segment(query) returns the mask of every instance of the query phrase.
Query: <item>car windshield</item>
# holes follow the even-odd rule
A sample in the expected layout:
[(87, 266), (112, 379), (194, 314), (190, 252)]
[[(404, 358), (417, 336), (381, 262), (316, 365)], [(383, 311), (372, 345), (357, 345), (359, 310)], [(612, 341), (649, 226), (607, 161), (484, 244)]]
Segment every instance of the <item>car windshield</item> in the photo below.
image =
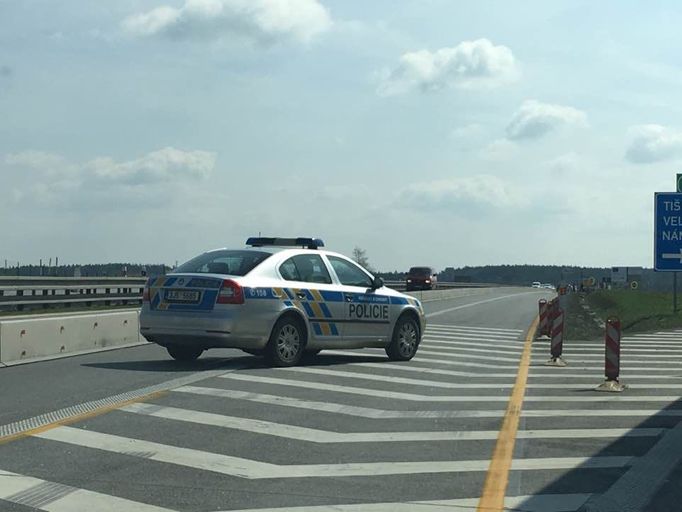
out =
[(420, 277), (425, 277), (430, 276), (430, 268), (426, 267), (414, 267), (410, 269), (409, 273), (411, 276)]
[(244, 276), (269, 257), (271, 253), (258, 251), (238, 250), (221, 250), (208, 252), (200, 255), (179, 266), (174, 272), (177, 273), (208, 273), (221, 274), (235, 276)]

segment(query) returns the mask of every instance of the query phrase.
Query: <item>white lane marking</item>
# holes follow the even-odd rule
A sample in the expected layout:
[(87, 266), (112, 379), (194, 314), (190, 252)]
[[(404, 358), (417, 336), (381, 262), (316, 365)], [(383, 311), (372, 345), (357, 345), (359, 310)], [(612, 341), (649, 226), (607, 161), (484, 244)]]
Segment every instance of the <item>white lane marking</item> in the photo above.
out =
[[(483, 431), (419, 431), (342, 433), (299, 426), (203, 412), (199, 411), (141, 403), (135, 403), (120, 409), (126, 412), (179, 421), (280, 437), (300, 441), (319, 443), (359, 443), (400, 442), (457, 441), (484, 440), (496, 440), (499, 433), (495, 430)], [(519, 431), (518, 437), (525, 439), (590, 438), (651, 437), (661, 435), (666, 429), (660, 428), (603, 428), (601, 429), (567, 429), (525, 430)]]
[[(226, 511), (221, 512), (281, 512), (285, 510), (292, 512), (464, 512), (468, 511), (475, 512), (480, 498), (466, 498), (462, 499), (420, 501), (393, 503), (371, 503), (309, 506), (278, 508), (249, 509)], [(591, 494), (549, 494), (545, 495), (534, 495), (506, 497), (504, 501), (505, 510), (520, 512), (568, 512), (575, 511), (590, 498)]]
[[(682, 369), (682, 361), (670, 361), (672, 356), (660, 354), (656, 355), (642, 354), (621, 354), (620, 358), (621, 366), (628, 362), (640, 362), (646, 364), (680, 366)], [(575, 361), (582, 361), (590, 363), (600, 362), (604, 362), (604, 354), (580, 354), (568, 351), (562, 354), (562, 358), (568, 360), (569, 358)], [(534, 356), (533, 361), (537, 362), (548, 359), (548, 354), (542, 355), (543, 354)]]
[(487, 348), (480, 348), (485, 345), (467, 343), (460, 345), (459, 344), (455, 345), (449, 342), (444, 342), (436, 340), (421, 339), (420, 347), (424, 347), (424, 346), (436, 348), (440, 350), (444, 350), (468, 352), (473, 352), (490, 354), (513, 355), (520, 355), (522, 352), (521, 347), (517, 348), (506, 347), (502, 348), (498, 346), (487, 346)]
[[(509, 397), (505, 394), (497, 396), (465, 395), (428, 395), (412, 393), (394, 392), (353, 386), (328, 384), (321, 382), (290, 379), (283, 379), (267, 377), (257, 375), (232, 373), (218, 377), (220, 378), (241, 381), (299, 388), (318, 391), (329, 391), (333, 392), (408, 401), (429, 402), (507, 402)], [(650, 395), (644, 396), (622, 395), (602, 393), (595, 396), (527, 395), (523, 400), (527, 402), (583, 403), (590, 402), (641, 402), (672, 403), (679, 400), (679, 396), (666, 396)]]
[[(658, 381), (665, 380), (671, 380), (678, 381), (682, 379), (682, 375), (661, 375), (639, 374), (632, 374), (625, 372), (621, 372), (620, 379), (628, 383), (632, 383), (633, 380), (654, 380)], [(575, 374), (559, 372), (534, 372), (534, 374), (529, 375), (529, 379), (555, 379), (559, 378), (564, 379), (584, 379), (590, 376), (584, 373), (573, 373)], [(603, 374), (594, 376), (599, 379), (604, 379)], [(539, 366), (534, 366), (534, 368), (539, 368)], [(544, 363), (541, 367), (544, 368)]]
[(410, 418), (414, 419), (425, 418), (431, 419), (436, 418), (502, 418), (506, 412), (502, 409), (481, 411), (475, 410), (410, 411), (388, 410), (340, 404), (328, 401), (324, 402), (242, 391), (227, 389), (192, 386), (184, 386), (171, 391), (176, 392), (239, 400), (245, 400), (258, 403), (323, 412), (374, 419), (403, 419)]
[[(421, 354), (444, 356), (452, 358), (464, 358), (487, 361), (497, 361), (519, 363), (520, 355), (517, 357), (503, 357), (492, 355), (464, 354), (460, 352), (442, 351), (448, 349), (443, 349), (434, 347), (434, 351), (428, 348), (420, 347), (419, 352)], [(514, 366), (509, 365), (508, 367), (513, 368)], [(499, 367), (499, 365), (494, 365), (494, 367)]]
[[(451, 364), (458, 366), (464, 366), (481, 368), (502, 369), (509, 369), (511, 370), (517, 367), (517, 365), (501, 364), (490, 364), (462, 361), (460, 361), (457, 355), (445, 352), (419, 349), (418, 354), (421, 356), (417, 359), (424, 362), (428, 361), (433, 363), (447, 361)], [(422, 357), (423, 355), (430, 356), (438, 356), (436, 357)]]
[[(439, 347), (434, 350), (427, 348), (419, 348), (418, 354), (430, 356), (439, 356), (436, 358), (428, 358), (434, 362), (439, 362), (443, 360), (454, 360), (459, 366), (469, 366), (487, 368), (515, 368), (515, 365), (490, 364), (459, 361), (463, 358), (507, 362), (518, 361), (518, 358), (508, 358), (493, 356), (487, 356), (469, 355), (453, 352), (448, 352)], [(628, 370), (639, 371), (669, 371), (671, 368), (658, 368), (651, 366), (628, 366)], [(682, 368), (682, 361), (674, 361), (666, 360), (664, 361), (639, 361), (641, 362), (676, 367)], [(535, 352), (532, 359), (532, 363), (537, 364), (544, 363), (549, 356)], [(588, 366), (580, 365), (581, 368), (587, 370), (596, 370), (603, 369), (603, 365), (595, 366)], [(564, 353), (563, 356), (570, 364), (571, 353)], [(573, 363), (580, 362), (579, 356), (577, 354), (574, 359)], [(594, 362), (604, 360), (595, 355)]]
[[(446, 352), (441, 352), (434, 350), (428, 350), (419, 349), (418, 353), (420, 357), (416, 357), (412, 360), (433, 364), (441, 364), (453, 366), (460, 366), (476, 368), (506, 369), (510, 370), (517, 367), (515, 365), (478, 363), (467, 361), (460, 361), (460, 356)], [(587, 366), (573, 362), (568, 354), (564, 354), (564, 358), (569, 364), (570, 369), (574, 371), (578, 370), (587, 371), (604, 371), (604, 365), (591, 366)], [(677, 369), (676, 367), (666, 368), (657, 368), (650, 366), (628, 366), (627, 371), (666, 372)], [(544, 362), (549, 358), (549, 351), (546, 356), (534, 356), (531, 362), (531, 367), (544, 366)], [(680, 366), (680, 370), (682, 370), (682, 362), (673, 363)]]
[(533, 409), (525, 409), (522, 413), (523, 417), (543, 418), (550, 417), (571, 417), (573, 418), (581, 416), (598, 417), (653, 417), (657, 416), (664, 417), (682, 417), (682, 409), (601, 409), (597, 410), (587, 409), (555, 409), (551, 410)]
[[(658, 367), (653, 365), (664, 365), (667, 363), (651, 362), (649, 366), (634, 366), (626, 365), (624, 370), (631, 371), (658, 372), (674, 372), (678, 373), (682, 372), (682, 363), (675, 363), (674, 365), (663, 367)], [(587, 363), (582, 363), (581, 361), (564, 354), (562, 357), (568, 364), (573, 371), (595, 371), (604, 372), (604, 363), (593, 366), (588, 366)], [(534, 358), (531, 362), (531, 367), (536, 368), (543, 365), (550, 358), (549, 354), (543, 358)]]
[(424, 402), (479, 402), (483, 401), (505, 403), (509, 400), (507, 395), (482, 397), (477, 395), (467, 396), (437, 395), (428, 395), (388, 391), (344, 385), (337, 385), (320, 382), (290, 379), (284, 379), (246, 374), (229, 374), (219, 377), (233, 380), (254, 383), (293, 387), (316, 391), (327, 391), (345, 394), (349, 394), (389, 399)]
[[(437, 418), (441, 419), (454, 418), (458, 419), (467, 418), (503, 418), (505, 410), (423, 410), (413, 411), (390, 410), (346, 405), (327, 401), (322, 402), (257, 393), (216, 388), (211, 388), (192, 386), (184, 386), (171, 391), (176, 392), (238, 400), (243, 400), (271, 405), (317, 411), (371, 419), (430, 419)], [(642, 417), (659, 416), (682, 417), (682, 409), (637, 409), (609, 410), (596, 409), (545, 409), (531, 410), (523, 409), (521, 417), (554, 417), (603, 416)]]
[[(621, 356), (626, 356), (631, 353), (640, 353), (667, 354), (671, 356), (678, 357), (682, 354), (682, 348), (678, 349), (660, 348), (640, 348), (622, 347)], [(599, 354), (603, 356), (605, 350), (604, 346), (600, 346), (593, 348), (577, 348), (572, 345), (567, 348), (571, 353), (592, 355), (593, 354)], [(495, 348), (489, 350), (499, 350), (496, 346)], [(430, 341), (429, 345), (436, 342)]]
[[(145, 459), (208, 471), (246, 479), (343, 477), (356, 476), (378, 476), (385, 475), (475, 472), (488, 471), (489, 460), (424, 461), (348, 463), (332, 464), (305, 464), (281, 465), (199, 450), (180, 447), (64, 426), (33, 435), (39, 438), (136, 457), (143, 453)], [(512, 464), (512, 470), (539, 470), (585, 468), (617, 468), (629, 466), (635, 458), (627, 456), (607, 456), (603, 457), (579, 457), (516, 459)]]
[[(621, 340), (621, 345), (624, 350), (631, 347), (634, 348), (663, 348), (661, 349), (676, 348), (682, 346), (681, 343), (656, 342), (646, 343), (640, 342), (636, 343), (628, 342), (630, 340)], [(571, 347), (586, 347), (590, 348), (599, 347), (604, 347), (604, 343), (576, 343), (570, 342)], [(549, 345), (549, 340), (545, 339), (546, 340), (539, 340), (539, 343), (543, 341)]]
[(450, 312), (468, 308), (473, 307), (480, 305), (498, 301), (511, 298), (518, 297), (531, 294), (533, 292), (524, 292), (520, 293), (511, 294), (466, 304), (445, 309), (425, 314), (425, 318), (430, 318), (441, 315), (446, 314)]
[[(448, 370), (426, 367), (421, 367), (410, 364), (372, 363), (348, 363), (343, 366), (362, 367), (398, 371), (411, 372), (419, 374), (428, 374), (461, 377), (477, 377), (486, 376), (481, 374)], [(632, 380), (629, 379), (630, 388), (643, 389), (682, 389), (682, 383), (665, 383), (647, 384), (639, 383), (633, 384)], [(513, 387), (513, 381), (497, 383), (461, 384), (457, 387), (506, 388)], [(579, 383), (570, 383), (571, 387), (580, 389), (595, 388), (595, 382), (581, 382)], [(545, 388), (551, 385), (547, 383), (528, 383), (527, 388)], [(568, 378), (585, 378), (585, 376), (573, 375)], [(504, 376), (513, 377), (513, 374), (501, 374)], [(562, 379), (567, 375), (561, 375)]]
[[(466, 356), (439, 351), (419, 349), (418, 354), (420, 355), (414, 360), (436, 364), (446, 364), (454, 366), (499, 369), (512, 369), (516, 367), (515, 365), (501, 364), (490, 364), (466, 361), (462, 361)], [(679, 371), (682, 371), (682, 362), (651, 362), (651, 366), (627, 366), (627, 371), (663, 372), (677, 371), (679, 365)], [(564, 354), (563, 357), (569, 364), (570, 369), (574, 371), (604, 371), (603, 364), (593, 366), (589, 365), (583, 364), (576, 358), (571, 359), (570, 354)], [(549, 358), (549, 353), (544, 356), (536, 354), (532, 357), (531, 367), (535, 367), (544, 366), (544, 362)], [(655, 364), (667, 365), (671, 367), (656, 367)], [(489, 358), (494, 360), (498, 360), (501, 358)]]
[(407, 384), (415, 386), (434, 387), (452, 389), (465, 389), (500, 388), (498, 384), (455, 383), (451, 382), (407, 378), (395, 376), (371, 374), (369, 373), (345, 371), (341, 370), (330, 370), (321, 368), (309, 367), (297, 367), (293, 368), (278, 368), (275, 372), (299, 373), (321, 375), (342, 378), (349, 378), (363, 380), (370, 380), (382, 382), (389, 382), (399, 384)]
[(656, 339), (658, 338), (663, 339), (678, 340), (682, 341), (682, 337), (679, 332), (674, 333), (660, 332), (659, 333), (649, 334), (640, 334), (628, 336), (624, 337), (624, 339)]
[(427, 330), (430, 328), (437, 328), (443, 330), (457, 330), (461, 329), (481, 331), (501, 332), (505, 332), (515, 334), (519, 334), (525, 332), (523, 329), (517, 329), (503, 328), (480, 326), (457, 325), (451, 324), (437, 324), (429, 323), (427, 326)]
[(420, 346), (436, 344), (442, 347), (448, 347), (454, 349), (462, 349), (465, 347), (471, 348), (484, 349), (489, 353), (502, 353), (507, 352), (518, 353), (522, 352), (522, 344), (516, 342), (510, 343), (506, 342), (502, 344), (485, 341), (472, 343), (473, 342), (460, 342), (448, 340), (444, 340), (440, 338), (423, 337)]
[(169, 512), (169, 509), (163, 508), (78, 488), (6, 471), (0, 469), (0, 499), (29, 507), (35, 510), (40, 510), (48, 512), (112, 512), (116, 511), (163, 512)]
[(479, 340), (484, 341), (499, 342), (503, 343), (508, 342), (514, 343), (520, 341), (518, 336), (498, 335), (480, 332), (481, 333), (472, 333), (460, 332), (454, 333), (443, 331), (425, 330), (424, 336), (441, 338), (445, 339), (462, 340), (470, 340), (474, 341)]
[[(572, 366), (556, 370), (547, 370), (544, 364), (544, 360), (531, 364), (532, 372), (528, 378), (570, 378), (585, 379), (596, 369), (603, 373), (603, 366), (588, 368), (577, 368)], [(442, 358), (434, 358), (417, 356), (410, 361), (408, 365), (428, 364), (430, 369), (435, 365), (461, 367), (466, 367), (502, 369), (507, 369), (512, 367), (500, 365), (487, 365), (480, 363), (470, 363), (458, 361), (443, 360)], [(628, 383), (632, 379), (654, 379), (658, 380), (667, 379), (682, 379), (682, 374), (676, 375), (631, 374), (635, 369), (628, 366), (621, 374), (621, 378), (628, 379)], [(332, 355), (337, 355), (361, 359), (365, 359), (369, 356), (376, 356), (376, 363), (367, 364), (388, 364), (386, 357), (365, 349), (360, 354), (351, 354), (347, 351), (331, 350), (323, 352)], [(484, 372), (460, 372), (461, 375), (473, 378), (515, 378), (517, 373)], [(661, 368), (660, 371), (670, 371), (670, 369)], [(571, 371), (579, 371), (583, 373), (571, 373)], [(647, 366), (644, 371), (651, 370)]]

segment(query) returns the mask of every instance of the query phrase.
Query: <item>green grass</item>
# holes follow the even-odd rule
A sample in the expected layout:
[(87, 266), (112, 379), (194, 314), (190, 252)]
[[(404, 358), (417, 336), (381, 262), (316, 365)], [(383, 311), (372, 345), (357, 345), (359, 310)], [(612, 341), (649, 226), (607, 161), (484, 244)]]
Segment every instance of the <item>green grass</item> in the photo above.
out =
[(588, 312), (581, 305), (581, 301), (582, 297), (577, 293), (571, 293), (565, 297), (565, 336), (566, 340), (591, 340), (603, 338), (604, 334), (602, 329)]
[[(682, 312), (673, 313), (673, 298), (671, 293), (658, 293), (635, 290), (602, 290), (586, 295), (586, 301), (589, 306), (602, 320), (610, 316), (614, 316), (620, 319), (623, 332), (630, 333), (664, 330), (682, 327)], [(682, 307), (682, 297), (680, 297), (680, 304)]]

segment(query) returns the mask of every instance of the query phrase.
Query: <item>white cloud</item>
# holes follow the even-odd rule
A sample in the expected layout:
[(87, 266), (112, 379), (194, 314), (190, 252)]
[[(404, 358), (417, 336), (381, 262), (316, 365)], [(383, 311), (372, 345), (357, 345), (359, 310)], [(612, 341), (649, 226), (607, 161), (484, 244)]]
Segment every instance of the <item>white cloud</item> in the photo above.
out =
[(480, 151), (480, 155), (482, 159), (495, 162), (505, 161), (515, 157), (518, 153), (518, 146), (514, 143), (505, 139), (496, 139)]
[(483, 127), (479, 124), (473, 123), (466, 125), (457, 127), (452, 130), (449, 135), (449, 138), (454, 141), (458, 141), (467, 140), (475, 137), (479, 135), (483, 132)]
[(175, 39), (206, 39), (237, 38), (261, 44), (270, 44), (288, 40), (307, 42), (330, 27), (332, 23), (330, 15), (326, 8), (316, 0), (186, 0), (182, 7), (161, 6), (147, 12), (135, 14), (125, 19), (122, 24), (125, 31), (138, 36), (149, 36), (160, 35)]
[(531, 139), (539, 138), (564, 125), (587, 125), (587, 117), (585, 113), (572, 107), (543, 103), (533, 100), (526, 100), (513, 116), (506, 130), (507, 137), (512, 140)]
[(630, 130), (630, 143), (626, 151), (625, 157), (631, 162), (639, 164), (652, 163), (682, 156), (682, 132), (678, 131), (660, 125), (651, 124), (632, 127)]
[(517, 208), (524, 205), (526, 201), (524, 194), (514, 187), (499, 178), (489, 175), (478, 175), (476, 176), (446, 179), (412, 184), (398, 192), (398, 202), (413, 209), (425, 211), (440, 210), (446, 210), (453, 214), (476, 215), (483, 211), (510, 208)]
[[(7, 155), (4, 160), (16, 179), (21, 182), (21, 188), (16, 188), (18, 197), (30, 198), (39, 204), (51, 205), (55, 204), (84, 207), (102, 204), (113, 204), (130, 199), (139, 200), (160, 197), (158, 192), (164, 188), (199, 180), (207, 177), (215, 167), (216, 154), (204, 151), (183, 151), (169, 146), (129, 161), (118, 162), (108, 157), (102, 157), (80, 163), (74, 163), (57, 154), (31, 151)], [(112, 203), (111, 196), (114, 187), (120, 189), (117, 199)], [(152, 205), (152, 202), (144, 202), (140, 205)], [(29, 177), (27, 170), (33, 171)]]
[(408, 52), (402, 55), (398, 66), (391, 70), (385, 70), (377, 92), (382, 95), (391, 95), (405, 93), (415, 89), (425, 92), (441, 90), (448, 87), (468, 88), (473, 87), (494, 87), (515, 80), (519, 74), (517, 63), (511, 49), (502, 45), (495, 45), (487, 39), (464, 41), (454, 47), (444, 47), (433, 52), (426, 50)]
[(206, 178), (214, 167), (216, 157), (214, 153), (203, 151), (183, 151), (171, 147), (168, 147), (149, 153), (141, 158), (119, 163), (110, 158), (98, 158), (86, 163), (85, 168), (87, 176), (95, 179), (134, 185), (153, 182), (158, 182), (189, 178)]
[(6, 164), (13, 166), (19, 166), (27, 168), (48, 171), (52, 171), (56, 169), (63, 169), (67, 163), (65, 159), (60, 155), (53, 153), (32, 150), (28, 150), (23, 152), (7, 154), (4, 159)]
[(555, 176), (563, 176), (577, 169), (583, 162), (580, 156), (574, 152), (569, 152), (547, 161), (545, 164), (548, 170)]

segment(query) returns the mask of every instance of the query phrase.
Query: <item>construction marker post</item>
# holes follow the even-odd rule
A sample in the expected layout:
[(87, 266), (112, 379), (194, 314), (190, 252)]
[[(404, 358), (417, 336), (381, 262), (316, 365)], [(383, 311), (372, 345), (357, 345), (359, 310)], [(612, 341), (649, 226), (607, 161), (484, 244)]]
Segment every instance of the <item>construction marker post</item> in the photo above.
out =
[(605, 337), (605, 382), (596, 388), (597, 391), (616, 392), (622, 392), (626, 387), (619, 382), (620, 361), (621, 324), (619, 318), (611, 317), (606, 320)]
[(550, 323), (551, 327), (551, 358), (544, 364), (547, 366), (552, 366), (563, 367), (568, 364), (561, 358), (563, 346), (564, 326), (564, 312), (557, 302), (551, 313)]
[(540, 299), (538, 304), (539, 306), (539, 325), (538, 332), (540, 336), (546, 336), (548, 323), (548, 303), (546, 299)]
[(547, 303), (547, 308), (546, 321), (543, 332), (540, 333), (548, 338), (551, 338), (552, 322), (553, 317), (555, 309), (558, 307), (558, 299), (554, 298)]

